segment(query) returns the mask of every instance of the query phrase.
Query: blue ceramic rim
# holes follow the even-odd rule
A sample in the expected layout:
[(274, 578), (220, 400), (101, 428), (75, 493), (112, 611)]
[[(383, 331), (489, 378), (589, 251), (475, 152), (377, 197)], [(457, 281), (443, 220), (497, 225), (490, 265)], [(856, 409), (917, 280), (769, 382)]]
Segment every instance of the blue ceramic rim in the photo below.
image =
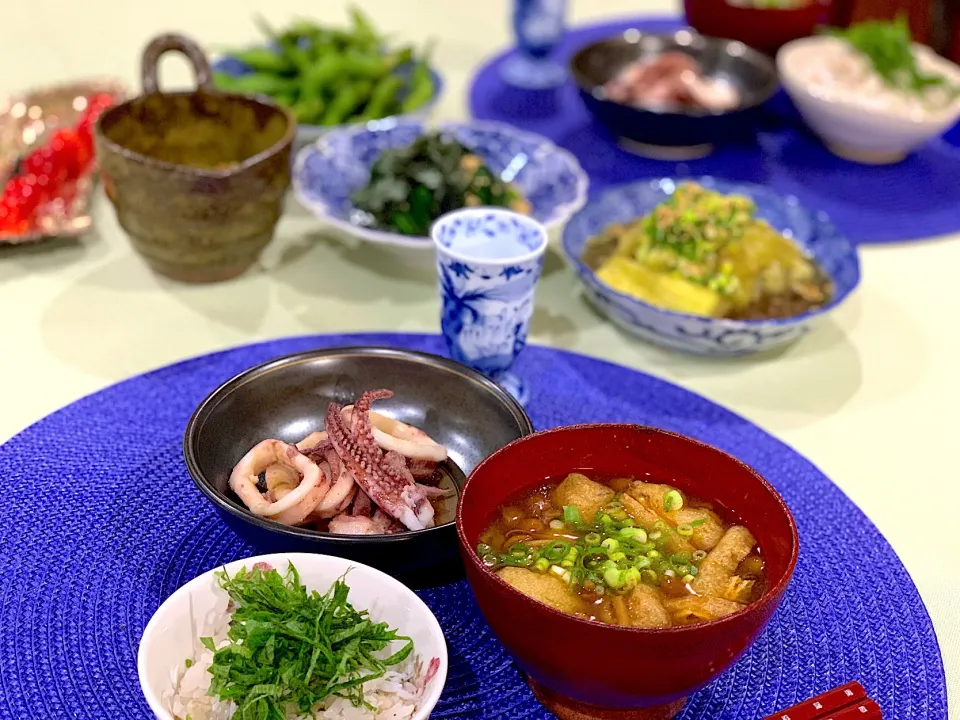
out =
[[(505, 208), (483, 207), (463, 208), (444, 214), (431, 224), (430, 235), (433, 245), (438, 253), (463, 262), (486, 265), (510, 265), (526, 263), (537, 258), (545, 253), (548, 245), (548, 238), (547, 229), (542, 223), (531, 217)], [(472, 215), (497, 216), (507, 219), (513, 219), (535, 231), (541, 240), (536, 249), (522, 254), (509, 257), (503, 257), (491, 258), (479, 256), (471, 256), (441, 245), (437, 235), (438, 229), (447, 223), (458, 218)]]
[[(711, 322), (732, 330), (765, 326), (770, 327), (782, 327), (802, 324), (811, 319), (832, 312), (849, 297), (859, 285), (862, 277), (858, 250), (846, 236), (837, 231), (833, 233), (837, 241), (844, 244), (844, 250), (850, 257), (856, 269), (856, 278), (845, 290), (835, 294), (828, 303), (816, 309), (786, 318), (744, 319), (715, 318), (684, 313), (656, 306), (633, 296), (618, 291), (601, 282), (593, 271), (573, 251), (571, 247), (573, 241), (569, 229), (565, 228), (562, 239), (563, 255), (574, 265), (581, 282), (601, 289), (604, 294), (662, 315), (689, 321)], [(815, 232), (826, 225), (833, 226), (825, 212), (812, 212), (801, 205), (794, 195), (783, 195), (766, 186), (755, 183), (725, 181), (709, 175), (698, 177), (665, 177), (639, 181), (606, 189), (590, 202), (600, 202), (607, 197), (632, 188), (657, 183), (671, 182), (675, 184), (694, 182), (706, 182), (719, 189), (734, 185), (743, 188), (755, 189), (779, 198), (784, 203), (791, 203), (807, 214)], [(836, 278), (828, 274), (830, 280), (836, 285)]]
[[(363, 227), (329, 214), (325, 203), (316, 198), (300, 182), (307, 161), (315, 153), (325, 152), (331, 140), (354, 136), (362, 133), (390, 129), (403, 125), (418, 128), (422, 133), (428, 129), (427, 121), (397, 116), (358, 125), (345, 126), (331, 130), (312, 143), (300, 149), (295, 158), (291, 181), (298, 200), (310, 209), (318, 219), (346, 233), (371, 242), (421, 250), (433, 250), (433, 244), (429, 236), (408, 236), (386, 231)], [(540, 222), (548, 232), (565, 223), (586, 204), (588, 196), (589, 178), (574, 155), (544, 136), (522, 130), (503, 122), (467, 120), (441, 122), (435, 127), (441, 131), (446, 130), (469, 129), (495, 131), (518, 138), (537, 143), (563, 159), (577, 179), (576, 195), (570, 202), (557, 206), (551, 216)]]
[[(445, 79), (431, 64), (429, 68), (434, 85), (434, 93), (428, 101), (411, 112), (392, 115), (378, 119), (383, 120), (397, 118), (405, 118), (429, 114), (438, 104), (445, 89)], [(215, 72), (222, 72), (235, 77), (244, 74), (229, 69), (228, 64), (244, 64), (240, 60), (228, 54), (224, 54), (211, 63), (211, 69)], [(309, 129), (316, 132), (325, 133), (340, 129), (353, 127), (358, 125), (362, 127), (363, 123), (348, 123), (327, 126), (297, 123), (295, 127)], [(266, 45), (254, 46), (256, 47), (270, 48)]]

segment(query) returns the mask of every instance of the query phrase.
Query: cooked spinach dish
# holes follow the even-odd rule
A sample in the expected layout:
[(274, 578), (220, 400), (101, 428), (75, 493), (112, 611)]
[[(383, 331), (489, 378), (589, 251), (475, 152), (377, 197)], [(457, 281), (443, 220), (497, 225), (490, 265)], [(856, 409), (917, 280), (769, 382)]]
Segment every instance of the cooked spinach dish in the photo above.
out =
[(358, 221), (365, 226), (392, 231), (411, 236), (427, 236), (432, 223), (443, 214), (466, 207), (477, 206), (503, 207), (526, 214), (530, 214), (530, 204), (515, 185), (504, 181), (471, 150), (446, 133), (431, 133), (420, 137), (408, 146), (385, 150), (372, 166), (369, 184), (352, 194), (353, 205), (360, 211)]

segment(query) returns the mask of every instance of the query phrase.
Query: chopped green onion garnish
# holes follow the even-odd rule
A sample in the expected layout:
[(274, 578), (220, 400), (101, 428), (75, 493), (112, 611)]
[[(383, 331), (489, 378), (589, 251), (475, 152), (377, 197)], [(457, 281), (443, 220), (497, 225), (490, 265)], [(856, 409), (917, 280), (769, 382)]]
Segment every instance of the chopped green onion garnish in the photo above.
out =
[(688, 574), (683, 576), (682, 581), (687, 584), (691, 583), (695, 578), (692, 574)]
[(620, 587), (623, 583), (622, 572), (615, 568), (610, 568), (605, 571), (603, 577), (605, 584), (611, 588), (616, 589)]
[(616, 539), (611, 538), (607, 538), (601, 542), (601, 546), (607, 549), (612, 552), (618, 549), (620, 545)]
[(652, 559), (661, 557), (661, 554), (656, 550), (651, 550), (647, 553), (647, 557)]
[(707, 555), (706, 551), (700, 550), (695, 550), (692, 554), (692, 558), (694, 562), (699, 562), (703, 560)]
[(679, 554), (675, 554), (670, 556), (670, 562), (676, 565), (681, 565), (686, 564), (690, 561), (688, 559), (685, 555)]
[(558, 519), (554, 519), (550, 521), (549, 525), (550, 529), (559, 530), (564, 528), (564, 522)]
[(540, 550), (540, 556), (551, 562), (559, 561), (566, 556), (570, 547), (570, 543), (560, 540), (555, 540)]
[(544, 558), (540, 558), (534, 563), (533, 568), (540, 572), (546, 572), (549, 568), (549, 561)]
[(584, 540), (588, 546), (591, 546), (599, 544), (601, 540), (601, 534), (594, 532), (589, 532), (584, 538)]
[(681, 494), (676, 490), (672, 490), (664, 494), (663, 502), (665, 511), (669, 512), (681, 509), (683, 505), (683, 500)]
[(569, 525), (577, 525), (582, 523), (582, 517), (578, 507), (574, 505), (563, 506), (563, 514), (564, 522)]
[(610, 560), (615, 562), (619, 562), (626, 559), (626, 554), (622, 552), (618, 551), (611, 554), (610, 556)]
[(480, 542), (477, 546), (477, 553), (482, 556), (493, 552), (493, 549), (488, 545)]
[(690, 527), (694, 528), (702, 525), (706, 523), (708, 519), (699, 519), (689, 523)]
[(635, 540), (640, 543), (646, 542), (647, 538), (647, 534), (642, 528), (628, 527), (620, 529), (619, 534), (621, 537)]
[(188, 668), (192, 667), (194, 663), (193, 659), (187, 658), (185, 661), (185, 667)]
[(688, 537), (692, 536), (693, 532), (693, 528), (691, 524), (679, 524), (676, 529), (678, 534), (684, 537)]

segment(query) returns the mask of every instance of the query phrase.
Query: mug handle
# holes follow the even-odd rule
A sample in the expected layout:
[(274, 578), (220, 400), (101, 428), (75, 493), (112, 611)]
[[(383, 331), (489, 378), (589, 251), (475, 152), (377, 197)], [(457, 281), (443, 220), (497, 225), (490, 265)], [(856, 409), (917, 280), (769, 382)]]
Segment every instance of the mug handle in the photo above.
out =
[(141, 83), (144, 94), (151, 94), (159, 92), (158, 75), (158, 63), (162, 55), (170, 51), (177, 51), (186, 56), (193, 69), (198, 89), (202, 91), (214, 91), (213, 78), (211, 67), (202, 49), (192, 40), (184, 36), (176, 34), (164, 34), (153, 39), (144, 50), (141, 62)]

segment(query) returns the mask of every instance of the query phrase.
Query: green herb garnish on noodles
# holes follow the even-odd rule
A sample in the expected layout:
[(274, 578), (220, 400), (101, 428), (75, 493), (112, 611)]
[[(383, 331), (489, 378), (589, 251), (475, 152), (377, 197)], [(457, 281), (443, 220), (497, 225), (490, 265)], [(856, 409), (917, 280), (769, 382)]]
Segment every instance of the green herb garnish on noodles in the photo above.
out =
[(917, 65), (910, 28), (906, 19), (902, 14), (892, 21), (871, 20), (852, 25), (845, 29), (829, 28), (827, 32), (844, 40), (868, 58), (876, 71), (889, 86), (905, 91), (919, 94), (933, 86), (948, 86), (956, 93), (958, 89), (950, 84), (943, 75), (923, 72)]
[[(288, 707), (306, 715), (319, 703), (333, 696), (348, 698), (355, 706), (371, 707), (364, 699), (363, 684), (383, 675), (388, 667), (399, 664), (412, 653), (413, 641), (382, 623), (372, 623), (366, 611), (357, 611), (348, 600), (349, 588), (343, 578), (338, 579), (325, 595), (304, 588), (292, 563), (283, 576), (277, 570), (243, 569), (232, 578), (224, 571), (218, 575), (220, 585), (229, 595), (235, 608), (228, 629), (229, 644), (216, 650), (212, 638), (201, 638), (205, 646), (215, 651), (209, 694), (223, 701), (234, 701), (238, 708), (232, 720), (286, 720)], [(406, 641), (403, 647), (388, 658), (378, 659), (377, 655), (394, 641)]]

